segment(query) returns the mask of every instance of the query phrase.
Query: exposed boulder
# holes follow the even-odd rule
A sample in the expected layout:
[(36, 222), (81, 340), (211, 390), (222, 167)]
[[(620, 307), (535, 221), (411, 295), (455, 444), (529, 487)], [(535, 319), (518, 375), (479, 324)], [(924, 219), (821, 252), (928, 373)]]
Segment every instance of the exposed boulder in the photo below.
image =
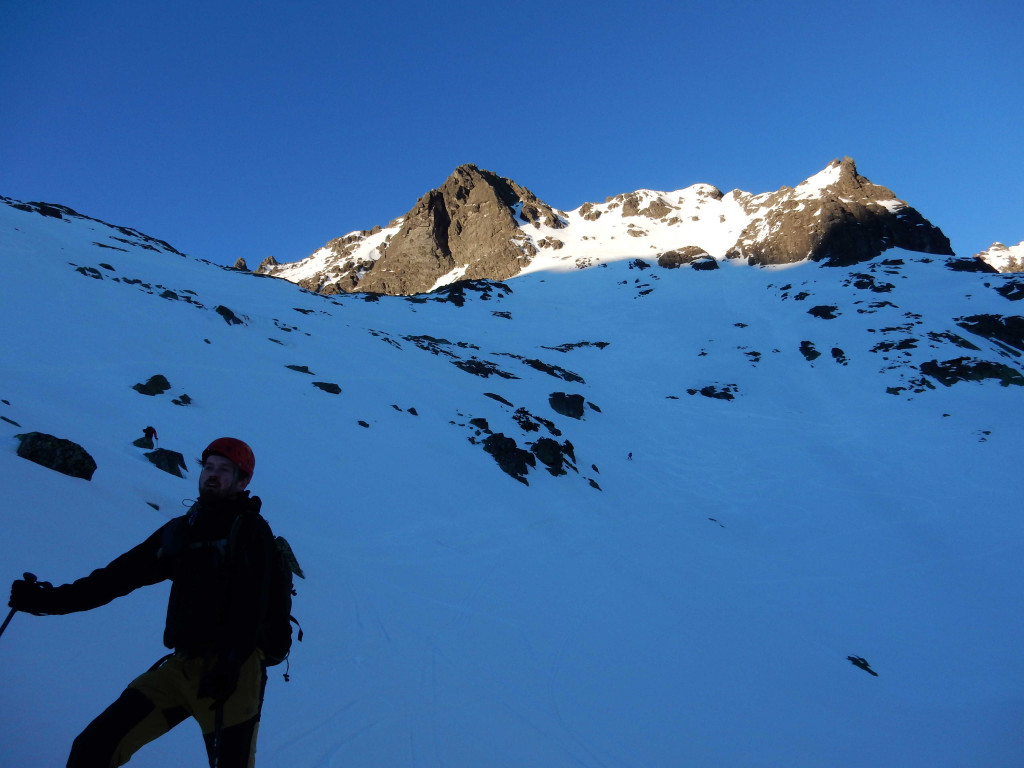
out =
[(244, 325), (244, 321), (237, 317), (237, 316), (232, 310), (227, 307), (219, 304), (214, 310), (230, 325)]
[(182, 473), (186, 468), (186, 463), (182, 454), (178, 452), (160, 448), (144, 454), (147, 459), (158, 468), (170, 474), (180, 477), (185, 477)]
[(569, 394), (562, 392), (554, 392), (549, 395), (549, 404), (554, 411), (564, 416), (576, 419), (582, 419), (584, 412), (584, 399), (582, 395), (576, 394)]
[(161, 374), (156, 374), (148, 379), (145, 383), (137, 383), (131, 388), (140, 393), (149, 396), (154, 396), (162, 394), (172, 387), (166, 377)]
[(73, 441), (38, 432), (31, 432), (15, 436), (20, 442), (16, 452), (18, 456), (72, 477), (90, 480), (97, 467), (96, 462), (84, 448)]
[[(704, 249), (697, 246), (685, 246), (680, 248), (671, 250), (658, 255), (657, 261), (658, 265), (664, 268), (674, 269), (684, 265), (689, 265), (698, 261), (712, 258)], [(715, 267), (712, 268), (717, 268), (717, 261)]]
[(529, 485), (526, 476), (530, 468), (536, 466), (536, 459), (532, 453), (518, 447), (515, 440), (501, 433), (496, 433), (488, 436), (483, 442), (484, 451), (492, 456), (504, 472), (524, 484)]
[(688, 394), (693, 395), (699, 394), (711, 399), (734, 400), (739, 388), (734, 384), (726, 384), (721, 386), (712, 384), (699, 388), (687, 388)]
[(560, 444), (556, 440), (546, 437), (541, 437), (533, 445), (531, 449), (533, 454), (541, 461), (553, 476), (566, 475), (565, 465), (575, 470), (575, 459), (573, 446), (568, 440)]

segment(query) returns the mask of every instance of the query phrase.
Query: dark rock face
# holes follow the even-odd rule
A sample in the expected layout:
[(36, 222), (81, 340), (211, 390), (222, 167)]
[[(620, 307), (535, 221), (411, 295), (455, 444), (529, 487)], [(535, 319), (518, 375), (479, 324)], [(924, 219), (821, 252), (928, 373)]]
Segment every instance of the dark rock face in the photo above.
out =
[(1018, 356), (1024, 351), (1024, 317), (1017, 316), (983, 315), (977, 315), (961, 318), (956, 322), (959, 326), (973, 333), (1007, 346), (1014, 348), (1013, 355)]
[(493, 457), (503, 471), (520, 482), (529, 485), (526, 476), (530, 468), (536, 466), (536, 460), (533, 454), (518, 447), (515, 440), (501, 433), (496, 433), (488, 436), (483, 442), (483, 449)]
[(801, 342), (799, 349), (801, 353), (808, 362), (812, 362), (819, 357), (821, 353), (817, 351), (814, 345), (811, 341), (805, 340)]
[(952, 271), (959, 272), (967, 272), (991, 274), (998, 274), (998, 270), (994, 267), (978, 257), (968, 257), (962, 258), (959, 257), (946, 260), (946, 267)]
[(561, 226), (561, 220), (554, 210), (517, 183), (471, 165), (462, 165), (440, 187), (427, 193), (405, 217), (400, 229), (384, 248), (381, 257), (373, 263), (359, 283), (359, 291), (406, 295), (428, 292), (439, 278), (467, 264), (462, 280), (502, 280), (516, 276), (530, 261), (536, 250), (526, 240), (515, 242), (521, 222), (543, 222), (556, 228)]
[(948, 388), (957, 382), (968, 381), (980, 382), (988, 379), (998, 380), (1002, 386), (1024, 386), (1024, 375), (1015, 369), (1004, 364), (985, 360), (979, 360), (964, 357), (941, 362), (933, 361), (923, 363), (920, 367), (921, 373), (935, 379)]
[[(684, 265), (693, 265), (697, 262), (703, 262), (709, 259), (714, 261), (710, 255), (703, 249), (697, 246), (684, 246), (684, 247), (668, 251), (663, 253), (658, 256), (657, 261), (658, 265), (664, 268), (674, 269)], [(715, 264), (711, 269), (717, 268), (717, 261)]]
[(154, 396), (162, 394), (171, 388), (169, 381), (161, 374), (156, 374), (148, 379), (145, 383), (137, 383), (131, 388), (140, 393), (149, 396)]
[(243, 320), (239, 319), (233, 311), (227, 307), (219, 304), (214, 310), (230, 325), (244, 325)]
[(72, 477), (90, 480), (97, 467), (96, 462), (86, 450), (75, 442), (43, 433), (32, 432), (15, 436), (20, 442), (16, 455)]
[(569, 394), (561, 392), (556, 392), (549, 395), (549, 403), (551, 407), (555, 412), (568, 417), (576, 419), (582, 419), (584, 412), (584, 399), (582, 395), (576, 394)]
[(1009, 280), (1004, 283), (995, 289), (999, 294), (1011, 301), (1017, 301), (1024, 298), (1024, 281), (1020, 280)]
[(824, 187), (818, 197), (808, 199), (799, 195), (799, 189), (784, 188), (764, 198), (754, 198), (764, 215), (754, 219), (744, 231), (728, 256), (746, 258), (750, 264), (761, 265), (786, 264), (809, 258), (829, 266), (848, 266), (870, 260), (892, 247), (933, 254), (954, 255), (948, 238), (915, 210), (898, 200), (889, 189), (874, 184), (858, 174), (853, 159), (834, 160), (829, 167), (838, 171), (836, 180)]
[(838, 307), (833, 305), (820, 305), (811, 308), (808, 313), (815, 317), (828, 320), (834, 319), (839, 316)]
[(182, 471), (186, 469), (185, 459), (181, 453), (164, 449), (158, 449), (144, 454), (148, 460), (158, 468), (170, 474), (180, 477), (184, 477)]

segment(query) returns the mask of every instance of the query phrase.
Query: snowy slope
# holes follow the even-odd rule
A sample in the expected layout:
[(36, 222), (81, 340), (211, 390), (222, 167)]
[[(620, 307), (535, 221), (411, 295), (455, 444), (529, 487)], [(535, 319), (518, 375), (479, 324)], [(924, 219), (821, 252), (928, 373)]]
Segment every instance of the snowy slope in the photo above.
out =
[[(1017, 315), (1019, 305), (998, 293), (1013, 277), (949, 271), (942, 260), (896, 250), (856, 270), (804, 264), (776, 271), (725, 264), (717, 271), (643, 269), (631, 260), (574, 272), (537, 272), (451, 300), (313, 296), (286, 282), (223, 269), (127, 238), (93, 220), (49, 218), (0, 205), (4, 345), (0, 357), (0, 476), (6, 499), (0, 557), (8, 581), (28, 569), (55, 583), (80, 577), (142, 540), (193, 496), (197, 472), (182, 480), (155, 469), (131, 443), (148, 423), (158, 428), (162, 445), (194, 460), (210, 438), (229, 433), (250, 441), (258, 460), (253, 485), (275, 530), (290, 539), (308, 576), (295, 603), (306, 637), (293, 653), (290, 683), (273, 669), (260, 737), (259, 766), (601, 767), (702, 766), (1018, 766), (1024, 667), (1019, 655), (1022, 523), (1016, 481), (1024, 434), (1023, 388), (991, 380), (944, 385), (921, 374), (920, 364), (966, 357), (1022, 369), (1014, 350), (969, 333), (954, 320), (984, 314)], [(64, 617), (16, 617), (0, 641), (4, 674), (0, 766), (60, 765), (76, 733), (158, 656), (167, 588), (161, 584), (88, 613)], [(484, 452), (481, 421), (526, 449), (542, 436), (572, 443), (575, 467), (555, 477), (539, 462), (518, 482)], [(91, 482), (66, 477), (16, 457), (15, 433), (48, 432), (83, 444), (100, 465)], [(186, 724), (136, 755), (132, 766), (167, 767), (203, 761), (199, 736)], [(552, 392), (584, 395), (584, 418), (561, 416), (548, 403)], [(167, 394), (148, 398), (131, 387), (160, 372), (173, 384)], [(850, 655), (866, 657), (877, 678), (850, 664)], [(217, 306), (245, 321), (231, 326)], [(335, 396), (312, 382), (339, 384)]]

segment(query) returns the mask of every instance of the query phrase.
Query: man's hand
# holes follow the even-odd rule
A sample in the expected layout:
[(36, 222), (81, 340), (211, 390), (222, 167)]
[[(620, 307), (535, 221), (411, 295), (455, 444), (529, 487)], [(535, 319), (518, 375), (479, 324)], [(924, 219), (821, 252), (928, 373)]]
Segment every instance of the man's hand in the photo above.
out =
[(9, 606), (16, 610), (35, 615), (46, 615), (53, 612), (54, 603), (53, 598), (53, 586), (48, 582), (39, 582), (33, 574), (25, 573), (23, 580), (17, 580), (12, 583)]

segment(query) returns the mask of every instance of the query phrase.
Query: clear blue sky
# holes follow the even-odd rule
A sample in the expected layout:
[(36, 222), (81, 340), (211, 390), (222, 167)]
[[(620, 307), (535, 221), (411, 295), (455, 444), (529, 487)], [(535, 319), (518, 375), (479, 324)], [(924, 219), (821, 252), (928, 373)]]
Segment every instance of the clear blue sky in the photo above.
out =
[(186, 253), (226, 264), (244, 256), (251, 267), (270, 254), (282, 261), (301, 259), (333, 237), (386, 222), (410, 209), (420, 195), (441, 184), (457, 165), (471, 162), (515, 180), (563, 210), (637, 188), (672, 190), (702, 182), (759, 193), (798, 183), (837, 157), (852, 155), (863, 175), (892, 189), (945, 231), (960, 255), (1024, 239), (1024, 11), (1019, 1), (806, 2), (482, 2), (251, 2), (112, 0), (33, 2), (0, 0), (0, 195), (66, 204), (83, 213), (160, 237)]

